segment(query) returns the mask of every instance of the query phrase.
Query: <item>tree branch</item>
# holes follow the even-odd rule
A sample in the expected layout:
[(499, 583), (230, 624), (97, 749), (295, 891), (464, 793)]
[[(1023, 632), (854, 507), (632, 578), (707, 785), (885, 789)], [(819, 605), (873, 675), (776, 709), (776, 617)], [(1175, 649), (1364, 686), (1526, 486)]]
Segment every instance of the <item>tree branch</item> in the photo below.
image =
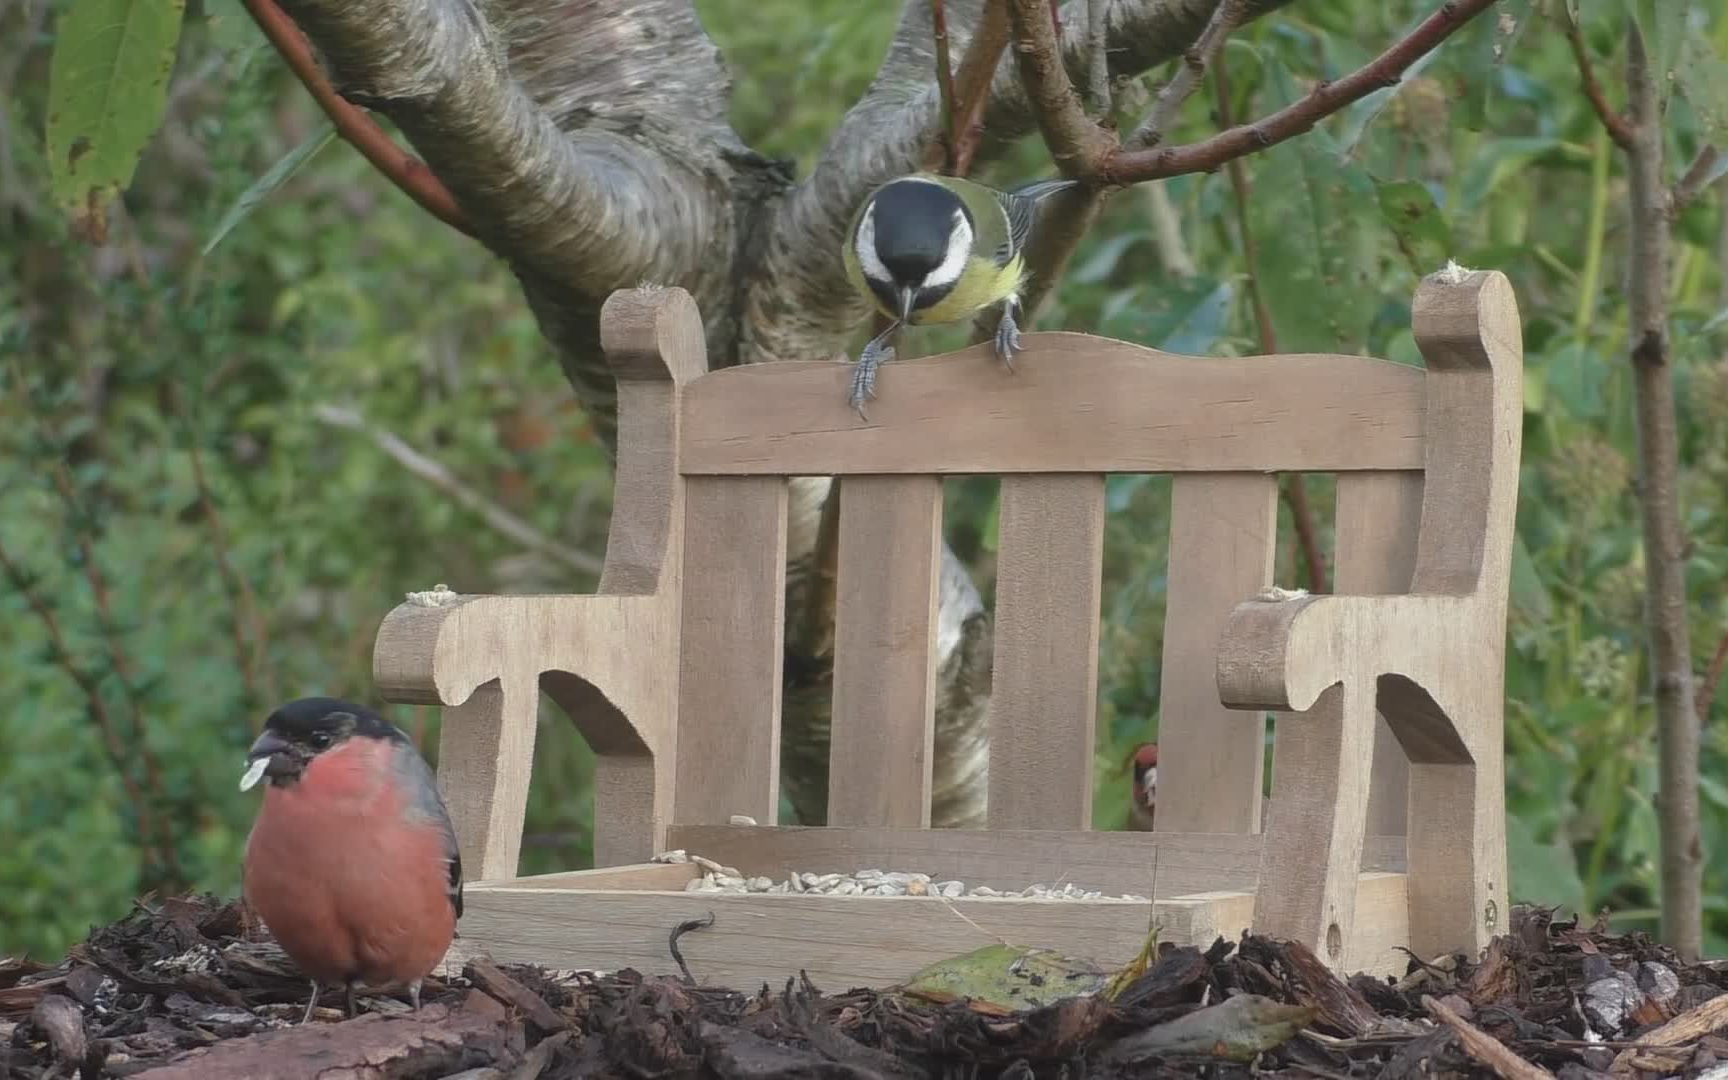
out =
[[(1246, 172), (1240, 159), (1232, 159), (1225, 167), (1233, 193), (1239, 233), (1252, 309), (1258, 331), (1261, 351), (1267, 355), (1280, 352), (1274, 320), (1260, 283), (1257, 243), (1249, 222), (1249, 193)], [(1283, 478), (1284, 496), (1290, 507), (1303, 557), (1309, 571), (1311, 592), (1319, 593), (1330, 592), (1326, 559), (1319, 538), (1319, 532), (1302, 473), (1290, 473)], [(1221, 124), (1232, 125), (1232, 106), (1227, 62), (1221, 54), (1214, 65), (1216, 105)], [(1228, 4), (1227, 0), (1219, 6), (1221, 14)]]
[(1107, 183), (1124, 186), (1159, 178), (1212, 170), (1232, 159), (1256, 152), (1308, 131), (1321, 120), (1378, 89), (1396, 85), (1405, 70), (1469, 21), (1492, 5), (1496, 0), (1449, 0), (1407, 36), (1360, 69), (1337, 81), (1318, 84), (1307, 96), (1251, 124), (1235, 127), (1193, 144), (1119, 152), (1104, 163), (1099, 176)]
[(1728, 671), (1728, 630), (1725, 630), (1718, 642), (1711, 659), (1707, 666), (1698, 688), (1696, 705), (1700, 724), (1707, 723), (1717, 690)]
[(948, 161), (953, 161), (957, 136), (957, 108), (944, 4), (944, 0), (930, 0), (936, 67), (936, 79), (939, 95), (943, 140)]
[(1032, 104), (1032, 111), (1045, 142), (1060, 170), (1069, 175), (1090, 175), (1115, 145), (1115, 139), (1088, 116), (1071, 82), (1058, 35), (1045, 13), (1048, 0), (1007, 0), (1012, 44), (1019, 73)]
[(1585, 94), (1612, 141), (1625, 151), (1632, 147), (1632, 130), (1627, 120), (1612, 107), (1598, 78), (1580, 27), (1570, 8), (1571, 0), (1560, 0), (1556, 17), (1571, 48)]
[(1092, 111), (1103, 125), (1113, 127), (1115, 119), (1108, 56), (1108, 0), (1087, 0), (1087, 91)]
[[(1174, 77), (1163, 87), (1143, 122), (1124, 144), (1134, 148), (1155, 146), (1160, 142), (1173, 123), (1183, 103), (1197, 90), (1206, 68), (1218, 54), (1227, 38), (1244, 19), (1247, 12), (1247, 0), (1220, 0), (1214, 14), (1199, 38), (1192, 47), (1184, 52), (1184, 63)], [(1220, 121), (1229, 127), (1230, 122), (1227, 116)]]
[(366, 112), (340, 96), (318, 67), (310, 47), (294, 22), (271, 0), (242, 0), (255, 22), (336, 128), (338, 135), (362, 154), (379, 172), (433, 215), (465, 234), (473, 235), (473, 231), (451, 193), (423, 162), (400, 148)]
[(1670, 197), (1670, 215), (1677, 215), (1699, 196), (1705, 188), (1728, 173), (1719, 167), (1723, 164), (1724, 150), (1712, 144), (1707, 144), (1700, 149), (1673, 188)]
[(983, 135), (983, 116), (989, 97), (993, 75), (1000, 63), (1009, 41), (1007, 10), (1002, 0), (986, 5), (962, 62), (956, 80), (956, 97), (959, 104), (958, 134), (950, 156), (946, 160), (944, 170), (948, 175), (967, 176)]
[(1696, 708), (1685, 575), (1687, 559), (1681, 524), (1677, 419), (1668, 330), (1669, 296), (1670, 199), (1664, 176), (1665, 134), (1661, 126), (1661, 90), (1650, 67), (1643, 38), (1635, 19), (1628, 16), (1627, 82), (1632, 140), (1628, 150), (1629, 238), (1628, 292), (1630, 360), (1633, 373), (1640, 501), (1646, 569), (1646, 627), (1659, 741), (1659, 816), (1663, 939), (1685, 959), (1697, 958), (1702, 948), (1702, 869), (1698, 793), (1699, 722)]
[(327, 425), (362, 434), (411, 473), (423, 479), (486, 522), (492, 529), (529, 549), (546, 556), (579, 573), (598, 576), (604, 561), (587, 552), (573, 549), (559, 543), (464, 483), (441, 463), (421, 453), (391, 432), (369, 426), (361, 415), (354, 410), (327, 404), (312, 406), (312, 416)]

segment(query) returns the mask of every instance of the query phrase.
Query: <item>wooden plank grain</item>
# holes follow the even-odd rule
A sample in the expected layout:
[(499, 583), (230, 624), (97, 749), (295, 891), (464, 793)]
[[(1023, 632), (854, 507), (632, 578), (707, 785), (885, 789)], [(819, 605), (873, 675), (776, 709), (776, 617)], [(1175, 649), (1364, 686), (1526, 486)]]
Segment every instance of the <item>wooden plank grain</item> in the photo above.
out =
[(990, 737), (988, 824), (991, 829), (1086, 829), (1091, 823), (1105, 492), (1102, 474), (1006, 476), (1001, 483)]
[(780, 699), (782, 684), (787, 485), (775, 477), (716, 477), (689, 480), (685, 497), (685, 532), (674, 821), (714, 823), (740, 813), (764, 821), (778, 820)]
[(884, 373), (866, 423), (845, 404), (851, 366), (821, 361), (739, 365), (694, 379), (682, 396), (680, 467), (685, 474), (851, 475), (855, 474), (1248, 471), (1335, 471), (1421, 468), (1424, 442), (1425, 373), (1419, 368), (1364, 357), (1312, 354), (1235, 358), (1182, 357), (1082, 333), (1030, 332), (1011, 372), (984, 346), (894, 363)]
[[(1372, 595), (1406, 593), (1410, 589), (1421, 522), (1424, 481), (1421, 471), (1344, 473), (1338, 477), (1335, 522), (1336, 569), (1335, 588), (1339, 594)], [(1406, 831), (1410, 763), (1383, 715), (1376, 723), (1367, 824), (1368, 833), (1401, 835)]]
[(929, 825), (935, 717), (935, 658), (943, 492), (940, 476), (846, 477), (840, 489), (839, 544), (828, 821), (836, 825)]
[(1275, 556), (1277, 477), (1264, 474), (1222, 473), (1173, 477), (1167, 603), (1160, 702), (1158, 802), (1155, 826), (1159, 831), (1252, 833), (1260, 831), (1265, 737), (1262, 713), (1228, 709), (1221, 703), (1215, 676), (1219, 636), (1233, 608), (1271, 583)]
[[(1221, 833), (1183, 834), (1166, 832), (942, 829), (685, 825), (670, 829), (668, 844), (738, 869), (742, 874), (782, 880), (792, 872), (850, 873), (869, 868), (930, 874), (936, 881), (955, 880), (1017, 892), (1032, 884), (1068, 885), (1112, 895), (1168, 896), (1231, 889), (1253, 889), (1258, 878), (1263, 838), (1258, 835)], [(1403, 837), (1368, 837), (1360, 869), (1398, 873), (1404, 869)]]

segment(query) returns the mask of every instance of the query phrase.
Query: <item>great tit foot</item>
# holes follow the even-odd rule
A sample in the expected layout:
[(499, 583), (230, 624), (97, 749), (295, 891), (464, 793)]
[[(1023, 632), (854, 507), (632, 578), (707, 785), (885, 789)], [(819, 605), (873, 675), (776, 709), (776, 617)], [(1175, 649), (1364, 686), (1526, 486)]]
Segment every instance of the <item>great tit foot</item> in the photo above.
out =
[(865, 399), (876, 397), (875, 388), (878, 368), (883, 363), (895, 358), (895, 348), (878, 340), (872, 341), (866, 346), (854, 367), (849, 403), (864, 421), (868, 419), (863, 406)]
[(1011, 372), (1013, 369), (1013, 354), (1021, 348), (1021, 334), (1015, 318), (1016, 306), (1011, 304), (1005, 308), (995, 334), (995, 347), (998, 357), (1006, 364)]

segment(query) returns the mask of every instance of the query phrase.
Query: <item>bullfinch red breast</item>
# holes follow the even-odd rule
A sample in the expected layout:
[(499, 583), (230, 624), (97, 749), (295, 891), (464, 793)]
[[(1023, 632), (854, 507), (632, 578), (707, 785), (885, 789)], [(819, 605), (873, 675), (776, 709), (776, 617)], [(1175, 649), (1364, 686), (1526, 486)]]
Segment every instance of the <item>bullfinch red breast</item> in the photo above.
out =
[(406, 734), (366, 707), (338, 699), (313, 697), (287, 703), (272, 713), (248, 753), (241, 791), (267, 780), (262, 803), (246, 846), (242, 893), (288, 955), (314, 983), (302, 1024), (309, 1019), (323, 985), (345, 986), (348, 1016), (355, 1015), (355, 987), (406, 984), (418, 1009), (422, 981), (445, 956), (463, 908), (461, 863), (455, 833), (431, 770)]
[(1129, 828), (1136, 831), (1153, 831), (1157, 779), (1158, 747), (1155, 742), (1140, 745), (1135, 752), (1132, 765), (1132, 795), (1129, 818)]

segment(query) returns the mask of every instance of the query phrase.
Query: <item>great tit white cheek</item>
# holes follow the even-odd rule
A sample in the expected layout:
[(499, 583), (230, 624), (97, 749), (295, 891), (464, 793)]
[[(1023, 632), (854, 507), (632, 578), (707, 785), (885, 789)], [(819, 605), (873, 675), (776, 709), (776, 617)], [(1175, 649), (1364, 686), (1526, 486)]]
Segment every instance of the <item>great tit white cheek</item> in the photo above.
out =
[(240, 781), (239, 788), (242, 792), (250, 790), (263, 776), (270, 763), (270, 756), (265, 756), (251, 760)]

